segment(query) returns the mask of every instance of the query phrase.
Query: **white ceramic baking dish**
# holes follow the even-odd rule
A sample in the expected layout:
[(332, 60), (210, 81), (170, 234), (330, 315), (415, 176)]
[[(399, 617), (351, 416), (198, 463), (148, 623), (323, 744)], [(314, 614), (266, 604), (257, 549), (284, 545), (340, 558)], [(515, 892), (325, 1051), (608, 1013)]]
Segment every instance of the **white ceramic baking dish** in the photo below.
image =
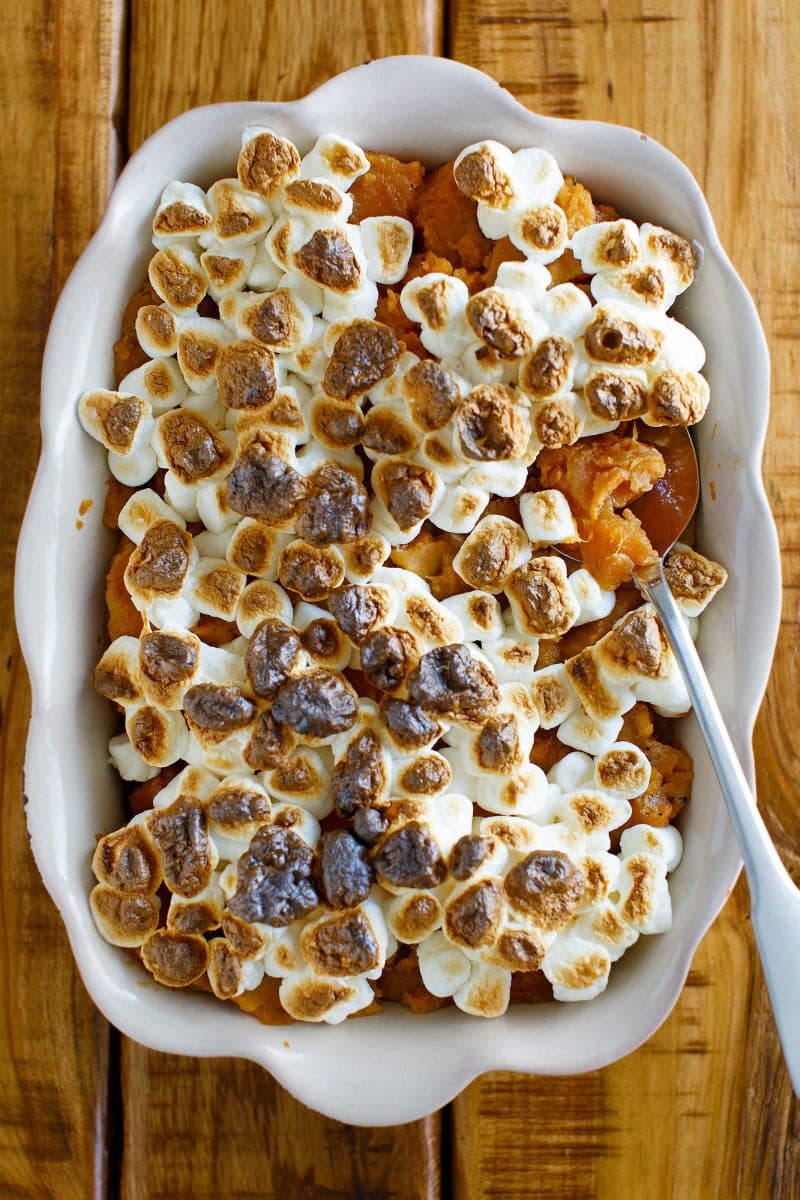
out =
[[(399, 56), (373, 62), (338, 76), (299, 102), (231, 103), (196, 109), (170, 122), (143, 145), (122, 172), (101, 225), (69, 279), (55, 311), (45, 354), (42, 390), (42, 455), (18, 547), (16, 617), (34, 694), (24, 777), (31, 842), (44, 882), (63, 916), (83, 979), (99, 1009), (125, 1034), (154, 1049), (198, 1056), (237, 1055), (260, 1063), (305, 1104), (344, 1121), (374, 1125), (409, 1121), (440, 1107), (475, 1077), (494, 1068), (551, 1075), (582, 1072), (609, 1064), (637, 1047), (665, 1020), (682, 988), (693, 952), (734, 885), (741, 861), (719, 792), (692, 719), (680, 731), (697, 767), (694, 795), (681, 820), (686, 854), (671, 883), (675, 924), (664, 936), (643, 939), (614, 969), (607, 992), (589, 1003), (517, 1006), (499, 1020), (483, 1022), (450, 1009), (422, 1017), (390, 1004), (377, 1016), (336, 1027), (304, 1025), (270, 1028), (206, 995), (164, 990), (99, 936), (89, 912), (90, 856), (96, 836), (124, 819), (119, 788), (105, 753), (112, 717), (88, 681), (102, 644), (103, 578), (113, 539), (100, 523), (106, 480), (106, 454), (79, 428), (75, 400), (85, 385), (113, 386), (112, 350), (126, 301), (145, 275), (152, 210), (165, 183), (176, 178), (206, 184), (233, 171), (244, 124), (268, 125), (306, 149), (322, 131), (340, 132), (364, 146), (435, 164), (482, 137), (551, 150), (560, 165), (625, 214), (663, 224), (697, 241), (703, 250), (702, 270), (676, 312), (705, 342), (713, 405), (697, 436), (703, 480), (700, 545), (730, 568), (730, 582), (703, 622), (699, 646), (741, 759), (752, 781), (751, 731), (767, 678), (779, 621), (780, 581), (777, 539), (759, 471), (769, 398), (769, 364), (764, 338), (751, 300), (720, 245), (706, 202), (690, 172), (664, 148), (636, 131), (601, 123), (550, 119), (529, 112), (486, 75), (448, 60)], [(82, 501), (94, 501), (76, 528)]]

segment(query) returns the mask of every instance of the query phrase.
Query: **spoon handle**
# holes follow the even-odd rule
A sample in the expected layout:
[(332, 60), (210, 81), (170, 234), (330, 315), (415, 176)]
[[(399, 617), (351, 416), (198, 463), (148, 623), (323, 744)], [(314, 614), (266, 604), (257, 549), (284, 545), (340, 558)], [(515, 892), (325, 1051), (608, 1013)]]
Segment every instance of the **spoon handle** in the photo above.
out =
[(662, 562), (634, 580), (656, 609), (682, 672), (692, 704), (736, 832), (750, 887), (752, 921), (787, 1066), (795, 1094), (800, 1094), (800, 893), (785, 869), (770, 838), (740, 764), (688, 629), (666, 582)]

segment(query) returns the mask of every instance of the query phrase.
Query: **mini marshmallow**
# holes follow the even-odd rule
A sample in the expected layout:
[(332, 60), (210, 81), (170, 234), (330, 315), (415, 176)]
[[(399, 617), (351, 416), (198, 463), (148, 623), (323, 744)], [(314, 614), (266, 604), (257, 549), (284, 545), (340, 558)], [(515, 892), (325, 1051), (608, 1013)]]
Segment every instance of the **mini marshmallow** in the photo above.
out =
[(453, 561), (453, 569), (469, 586), (497, 595), (504, 589), (515, 571), (531, 558), (531, 546), (526, 534), (519, 524), (506, 517), (491, 515), (480, 520), (461, 546)]
[(663, 276), (668, 293), (679, 294), (688, 288), (692, 282), (697, 268), (697, 256), (691, 243), (683, 237), (663, 228), (645, 222), (640, 228), (641, 246), (641, 261), (645, 264), (655, 266)]
[(263, 781), (270, 795), (279, 801), (299, 806), (310, 813), (318, 820), (322, 820), (333, 811), (334, 801), (330, 791), (332, 764), (330, 753), (325, 747), (318, 750), (304, 747), (291, 754), (285, 763), (262, 775)]
[(460, 279), (440, 273), (430, 273), (407, 282), (401, 293), (400, 300), (404, 312), (408, 318), (421, 324), (420, 338), (426, 349), (440, 358), (459, 358), (472, 340), (472, 336), (466, 317), (466, 309), (469, 293), (466, 285)]
[(237, 175), (241, 186), (251, 192), (256, 192), (267, 201), (276, 201), (280, 198), (281, 192), (298, 175), (300, 167), (300, 154), (291, 141), (262, 126), (246, 126), (242, 132), (241, 148), (237, 163)]
[(390, 932), (398, 941), (404, 944), (418, 945), (429, 940), (442, 923), (442, 906), (436, 894), (430, 891), (417, 891), (390, 898), (383, 906), (384, 917)]
[(213, 242), (200, 256), (200, 263), (208, 282), (208, 291), (212, 298), (218, 302), (232, 293), (241, 290), (246, 286), (251, 286), (250, 279), (255, 264), (256, 250), (255, 244), (233, 248)]
[(290, 1017), (315, 1023), (323, 1022), (330, 1025), (338, 1025), (348, 1017), (369, 1006), (374, 1000), (374, 994), (367, 980), (360, 977), (337, 979), (325, 977), (308, 967), (292, 973), (282, 980), (279, 990), (280, 1004)]
[(725, 568), (702, 555), (685, 544), (675, 543), (667, 558), (665, 566), (665, 576), (677, 605), (685, 616), (698, 618), (727, 580), (727, 572)]
[(246, 583), (246, 577), (244, 573), (235, 569), (225, 559), (213, 558), (201, 558), (193, 571), (187, 593), (188, 602), (199, 612), (228, 621), (235, 619), (240, 598)]
[(554, 998), (561, 1001), (590, 1000), (603, 992), (607, 985), (611, 964), (611, 959), (607, 950), (598, 943), (575, 935), (568, 930), (557, 937), (547, 950), (542, 965), (544, 975), (552, 985)]
[(671, 926), (672, 916), (671, 902), (666, 877), (666, 860), (641, 851), (623, 857), (617, 889), (620, 897), (617, 906), (621, 916), (642, 934), (651, 934), (664, 932)]
[(198, 484), (196, 488), (195, 499), (199, 519), (209, 531), (217, 533), (229, 528), (240, 520), (240, 514), (233, 510), (227, 502), (226, 480)]
[(511, 972), (480, 962), (473, 962), (471, 966), (470, 977), (453, 995), (454, 1004), (462, 1011), (470, 1015), (491, 1018), (503, 1015), (507, 1010), (510, 999)]
[(564, 744), (578, 750), (582, 750), (591, 755), (601, 754), (615, 742), (622, 727), (623, 721), (621, 716), (609, 717), (605, 719), (599, 719), (589, 716), (583, 709), (568, 715), (558, 727), (557, 738)]
[(616, 792), (595, 788), (582, 787), (573, 792), (563, 794), (553, 808), (553, 818), (582, 834), (586, 851), (607, 851), (610, 845), (609, 832), (618, 828), (630, 818), (632, 810), (629, 801)]
[(705, 362), (705, 349), (699, 338), (688, 328), (672, 318), (661, 318), (659, 329), (663, 337), (663, 342), (657, 359), (653, 363), (653, 371), (656, 375), (661, 371), (673, 371), (683, 375), (700, 372)]
[(576, 627), (608, 616), (614, 608), (615, 594), (612, 590), (603, 589), (586, 568), (580, 568), (568, 576), (568, 586), (580, 610), (575, 622)]
[(512, 243), (525, 254), (527, 259), (539, 264), (546, 265), (561, 256), (567, 246), (568, 238), (568, 225), (565, 213), (556, 203), (546, 202), (525, 209), (517, 214), (510, 227), (508, 235)]
[(544, 323), (521, 293), (504, 289), (495, 285), (473, 294), (467, 302), (465, 311), (467, 320), (474, 335), (484, 345), (489, 347), (506, 359), (522, 359), (547, 331)]
[(264, 619), (273, 618), (283, 621), (288, 624), (292, 624), (293, 606), (288, 595), (278, 583), (261, 580), (255, 580), (246, 586), (239, 600), (236, 618), (237, 627), (244, 637), (250, 638), (258, 626)]
[(356, 144), (348, 139), (335, 134), (323, 134), (318, 138), (311, 151), (305, 155), (300, 164), (300, 174), (303, 179), (323, 179), (329, 181), (346, 193), (354, 181), (368, 171), (370, 166), (367, 156)]
[(554, 765), (548, 774), (548, 781), (558, 787), (561, 792), (571, 792), (591, 784), (594, 779), (594, 766), (593, 759), (587, 754), (577, 750), (567, 754)]
[(595, 222), (576, 231), (570, 241), (570, 247), (585, 273), (591, 274), (607, 271), (620, 271), (631, 267), (640, 260), (641, 252), (639, 229), (634, 222), (627, 218), (608, 222)]
[(126, 709), (125, 730), (132, 747), (145, 762), (152, 766), (164, 767), (185, 757), (187, 741), (187, 729), (181, 712), (168, 710), (151, 705), (133, 704)]
[(231, 332), (222, 322), (211, 318), (194, 317), (182, 323), (177, 339), (177, 360), (184, 379), (189, 388), (196, 393), (207, 393), (216, 387), (216, 365), (222, 347), (233, 339)]
[(531, 542), (537, 544), (546, 544), (567, 543), (579, 540), (576, 524), (564, 494), (556, 489), (546, 489), (541, 491), (525, 493), (520, 497), (519, 506), (523, 528)]
[(474, 641), (495, 640), (503, 636), (505, 629), (500, 608), (494, 595), (478, 590), (451, 596), (441, 602), (441, 607), (445, 609), (458, 621), (462, 628), (464, 641)]
[(376, 573), (388, 558), (392, 548), (388, 540), (372, 529), (366, 536), (346, 545), (342, 549), (345, 567), (345, 579), (352, 584), (364, 584), (373, 581)]
[(228, 542), (225, 557), (230, 564), (247, 575), (259, 578), (275, 580), (277, 574), (281, 553), (293, 538), (291, 533), (279, 531), (264, 523), (253, 518), (246, 517), (237, 524)]
[(539, 639), (525, 631), (521, 631), (512, 625), (505, 636), (495, 639), (485, 639), (482, 644), (484, 653), (494, 672), (499, 684), (530, 681), (539, 653)]
[[(134, 458), (144, 463), (143, 453), (149, 449), (148, 445), (153, 429), (152, 409), (149, 400), (136, 395), (99, 389), (81, 394), (78, 405), (78, 415), (84, 430), (118, 458)], [(143, 483), (150, 476), (144, 475), (139, 482)]]
[(544, 265), (527, 260), (523, 262), (511, 261), (503, 262), (498, 266), (495, 282), (497, 287), (519, 292), (533, 305), (540, 300), (551, 284), (551, 276)]
[(150, 304), (142, 306), (136, 313), (135, 330), (138, 342), (144, 352), (152, 359), (175, 354), (177, 345), (176, 339), (177, 329), (175, 316), (167, 306)]
[(420, 943), (417, 954), (420, 972), (425, 988), (435, 996), (442, 997), (451, 997), (468, 983), (472, 968), (472, 964), (459, 948), (452, 945), (441, 932), (434, 932)]
[(119, 392), (129, 393), (148, 401), (154, 415), (158, 415), (182, 403), (188, 396), (188, 388), (176, 361), (171, 357), (156, 357), (130, 372), (121, 382)]
[(268, 293), (239, 292), (229, 298), (231, 318), (238, 337), (253, 340), (269, 347), (277, 354), (293, 352), (310, 339), (312, 333), (314, 318), (307, 305), (296, 295), (285, 289), (277, 289)]
[(646, 402), (646, 410), (642, 414), (642, 419), (648, 426), (677, 425), (694, 425), (704, 417), (710, 400), (710, 388), (704, 377), (695, 372), (679, 372), (667, 369), (657, 374), (653, 380)]
[(211, 226), (212, 218), (206, 196), (201, 188), (193, 184), (173, 180), (162, 192), (153, 221), (153, 244), (160, 249), (179, 242), (185, 242), (190, 245)]
[(142, 489), (131, 496), (120, 511), (117, 522), (119, 530), (137, 546), (151, 527), (161, 521), (170, 521), (184, 529), (185, 523), (178, 513), (173, 509), (152, 489)]
[(525, 677), (530, 680), (530, 689), (532, 700), (538, 714), (540, 726), (547, 730), (555, 728), (580, 707), (580, 702), (563, 664), (559, 663), (535, 671)]
[(580, 613), (580, 608), (569, 585), (564, 560), (554, 555), (537, 555), (529, 559), (514, 570), (506, 583), (505, 590), (517, 628), (535, 637), (558, 637), (567, 632), (575, 623)]
[(148, 266), (148, 277), (151, 285), (158, 296), (177, 316), (193, 314), (208, 290), (206, 277), (200, 266), (198, 257), (186, 246), (179, 244), (157, 252)]
[(647, 790), (651, 775), (651, 763), (640, 747), (625, 741), (616, 743), (595, 759), (594, 772), (594, 786), (612, 791), (628, 800), (640, 795)]
[(283, 208), (292, 217), (302, 219), (306, 227), (310, 231), (332, 223), (344, 223), (349, 220), (353, 205), (353, 198), (325, 179), (304, 178), (293, 180), (284, 187)]
[(266, 235), (273, 222), (273, 216), (268, 201), (251, 191), (246, 191), (236, 179), (229, 178), (216, 181), (207, 192), (209, 206), (213, 219), (211, 229), (201, 236), (201, 245), (207, 247), (216, 243), (228, 249), (239, 248), (253, 244)]
[[(285, 271), (285, 266), (277, 264), (267, 249), (266, 242), (260, 242), (255, 245), (252, 261), (246, 276), (245, 286), (252, 291), (270, 291), (277, 287), (279, 282)], [(250, 248), (243, 247), (236, 251), (227, 252), (248, 261), (246, 257)], [(221, 300), (231, 293), (227, 290), (218, 298)], [(210, 247), (208, 253), (214, 253), (214, 247)]]
[(398, 217), (371, 217), (359, 222), (364, 250), (367, 260), (367, 274), (376, 283), (389, 285), (398, 283), (406, 274), (413, 246), (414, 230), (410, 220)]
[(458, 534), (471, 533), (491, 499), (490, 493), (482, 488), (473, 486), (469, 487), (456, 486), (447, 488), (439, 503), (429, 519), (438, 528), (444, 531)]
[(624, 858), (644, 854), (660, 860), (668, 873), (676, 869), (682, 857), (682, 839), (678, 830), (672, 825), (659, 827), (644, 824), (629, 827), (623, 831), (620, 841), (620, 852)]

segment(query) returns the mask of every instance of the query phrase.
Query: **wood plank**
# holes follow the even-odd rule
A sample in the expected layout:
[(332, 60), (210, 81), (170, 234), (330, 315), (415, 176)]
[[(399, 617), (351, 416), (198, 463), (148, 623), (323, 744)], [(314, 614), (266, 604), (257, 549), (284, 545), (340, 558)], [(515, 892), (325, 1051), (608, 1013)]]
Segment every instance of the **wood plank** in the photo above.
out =
[[(784, 615), (773, 674), (755, 736), (760, 802), (771, 831), (795, 877), (800, 880), (800, 817), (795, 800), (800, 771), (795, 732), (800, 722), (798, 601), (800, 597), (800, 455), (794, 392), (800, 361), (797, 325), (797, 179), (800, 155), (792, 130), (800, 107), (800, 89), (790, 54), (800, 43), (800, 12), (796, 5), (775, 8), (763, 0), (733, 0), (728, 4), (626, 0), (601, 6), (589, 0), (453, 0), (449, 33), (452, 55), (492, 73), (525, 103), (547, 114), (589, 117), (633, 125), (667, 144), (692, 168), (709, 199), (722, 239), (759, 306), (773, 356), (773, 405), (763, 469), (781, 537), (785, 578)], [(800, 1194), (800, 1158), (796, 1134), (798, 1113), (781, 1057), (750, 927), (746, 884), (742, 881), (698, 951), (688, 985), (669, 1021), (645, 1047), (622, 1062), (586, 1077), (559, 1080), (493, 1075), (469, 1088), (454, 1110), (456, 1197), (471, 1200), (541, 1194), (568, 1200), (626, 1192), (642, 1200), (730, 1195), (785, 1200)]]
[(0, 144), (5, 186), (0, 196), (0, 220), (11, 236), (6, 241), (6, 268), (13, 280), (0, 311), (0, 456), (2, 461), (3, 501), (0, 513), (0, 693), (5, 718), (0, 733), (0, 894), (5, 932), (0, 951), (0, 1192), (5, 1197), (69, 1200), (104, 1195), (108, 1026), (89, 1000), (78, 977), (61, 922), (41, 882), (30, 853), (22, 803), (22, 760), (30, 703), (28, 683), (14, 632), (12, 585), (15, 542), (39, 450), (37, 414), (40, 359), (53, 300), (101, 214), (112, 180), (112, 113), (115, 102), (122, 5), (114, 0), (74, 0), (47, 6), (6, 5), (0, 56)]
[[(122, 1078), (125, 1136), (121, 1183), (122, 1200), (145, 1200), (192, 1194), (193, 1200), (219, 1196), (283, 1200), (305, 1197), (388, 1200), (431, 1200), (439, 1195), (439, 1118), (397, 1128), (367, 1130), (345, 1126), (307, 1111), (254, 1065), (230, 1060), (195, 1061), (154, 1054), (123, 1039)], [(303, 6), (284, 0), (265, 5), (243, 0), (230, 0), (224, 5), (178, 0), (166, 6), (154, 0), (134, 0), (132, 11), (128, 137), (131, 148), (176, 113), (199, 104), (232, 99), (288, 99), (299, 96), (337, 72), (366, 59), (394, 53), (440, 51), (441, 12), (438, 0), (404, 0), (388, 7), (370, 0), (322, 0)], [(203, 61), (203, 70), (175, 70), (176, 62), (184, 61), (190, 47)]]
[[(442, 0), (399, 0), (388, 5), (379, 0), (316, 0), (312, 3), (283, 0), (261, 3), (256, 0), (227, 0), (223, 5), (211, 0), (173, 0), (168, 7), (156, 0), (133, 0), (130, 57), (130, 108), (128, 134), (131, 151), (168, 119), (191, 107), (216, 102), (251, 99), (288, 100), (302, 96), (338, 72), (368, 60), (397, 53), (442, 53)], [(185, 71), (175, 67), (187, 60), (200, 64)]]

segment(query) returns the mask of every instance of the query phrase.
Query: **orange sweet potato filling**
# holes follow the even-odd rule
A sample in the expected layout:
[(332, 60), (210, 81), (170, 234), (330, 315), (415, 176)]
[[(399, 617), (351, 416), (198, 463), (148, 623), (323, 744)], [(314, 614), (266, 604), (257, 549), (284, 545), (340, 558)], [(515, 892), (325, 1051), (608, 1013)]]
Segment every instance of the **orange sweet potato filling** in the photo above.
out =
[(655, 554), (648, 538), (638, 519), (624, 507), (650, 490), (665, 471), (663, 456), (655, 447), (631, 437), (608, 433), (587, 438), (571, 446), (541, 451), (536, 464), (543, 488), (559, 488), (567, 497), (573, 511), (581, 540), (581, 553), (584, 564), (603, 587), (614, 590), (631, 577), (636, 568), (654, 560)]
[(370, 170), (355, 181), (350, 189), (354, 204), (351, 221), (357, 223), (369, 217), (380, 216), (398, 216), (414, 222), (419, 192), (425, 176), (425, 168), (419, 161), (405, 162), (386, 154), (369, 152), (367, 156), (371, 165)]

